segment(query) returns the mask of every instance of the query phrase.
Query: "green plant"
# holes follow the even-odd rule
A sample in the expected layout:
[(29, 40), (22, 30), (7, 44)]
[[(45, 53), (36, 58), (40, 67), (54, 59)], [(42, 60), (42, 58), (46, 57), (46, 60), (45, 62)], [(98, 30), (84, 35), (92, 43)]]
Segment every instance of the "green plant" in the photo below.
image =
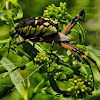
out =
[[(11, 50), (9, 59), (3, 56), (7, 55), (7, 52), (8, 48), (10, 39), (5, 40), (0, 41), (0, 43), (4, 44), (6, 44), (1, 46), (2, 50), (6, 50), (6, 54), (1, 54), (0, 58), (0, 62), (2, 65), (8, 72), (9, 73), (4, 72), (1, 76), (1, 80), (5, 78), (9, 74), (12, 81), (12, 87), (15, 86), (20, 94), (21, 94), (22, 98), (26, 100), (30, 100), (40, 93), (44, 93), (57, 96), (71, 97), (78, 98), (83, 98), (88, 95), (91, 95), (93, 91), (94, 85), (93, 80), (91, 76), (91, 72), (88, 65), (81, 59), (81, 57), (74, 53), (57, 46), (56, 45), (53, 51), (53, 55), (50, 56), (50, 45), (44, 43), (40, 43), (34, 44), (33, 48), (31, 41), (30, 44), (26, 43), (21, 46), (17, 47), (15, 51)], [(3, 0), (0, 7), (1, 8), (0, 15), (1, 20), (11, 27), (10, 34), (11, 34), (15, 31), (14, 28), (15, 27), (17, 23), (14, 23), (14, 19), (15, 20), (22, 18), (23, 13), (21, 8), (17, 2), (16, 0)], [(59, 22), (59, 31), (62, 31), (67, 24), (69, 23), (72, 18), (72, 16), (68, 14), (66, 7), (66, 3), (60, 3), (60, 7), (56, 7), (53, 3), (50, 7), (49, 5), (44, 12), (43, 16)], [(79, 43), (83, 44), (85, 39), (85, 34), (83, 29), (81, 25), (78, 23), (68, 36), (72, 36), (74, 35), (77, 40), (77, 47), (81, 49), (85, 52), (88, 52), (88, 48), (83, 45), (79, 45), (78, 43)], [(37, 85), (35, 88), (31, 87), (33, 91), (29, 92), (30, 85), (28, 84), (30, 83), (28, 77), (35, 73), (39, 68), (39, 74), (44, 75), (41, 80)], [(31, 69), (32, 71), (27, 77), (28, 82), (25, 82), (25, 80), (17, 70), (18, 69), (20, 69), (24, 71)], [(12, 43), (13, 44), (21, 40), (24, 40), (20, 37), (16, 36), (16, 40), (15, 38)], [(54, 90), (53, 93), (49, 91), (50, 87)], [(13, 58), (17, 57), (19, 60)], [(87, 72), (83, 71), (83, 70), (84, 69)], [(5, 6), (6, 4), (6, 8), (5, 10)], [(63, 52), (61, 52), (62, 50), (63, 49)], [(19, 64), (22, 63), (23, 61), (23, 64)], [(73, 40), (73, 38), (70, 39)], [(49, 81), (49, 83), (46, 82)], [(62, 87), (60, 87), (61, 84)], [(54, 12), (56, 13), (51, 13)], [(79, 61), (81, 60), (82, 62)], [(60, 85), (59, 84), (60, 81)]]

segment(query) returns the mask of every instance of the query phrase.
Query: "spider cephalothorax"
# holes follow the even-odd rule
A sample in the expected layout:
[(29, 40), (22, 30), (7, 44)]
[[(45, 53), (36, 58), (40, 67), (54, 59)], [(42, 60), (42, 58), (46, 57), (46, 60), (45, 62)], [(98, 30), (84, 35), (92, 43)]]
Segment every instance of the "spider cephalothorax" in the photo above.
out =
[[(12, 37), (13, 38), (15, 34), (19, 34), (24, 40), (25, 38), (25, 40), (21, 42), (16, 44), (14, 48), (15, 48), (19, 45), (23, 43), (31, 41), (34, 42), (43, 42), (52, 43), (56, 42), (57, 43), (63, 47), (70, 50), (75, 52), (81, 56), (86, 62), (90, 67), (90, 69), (92, 68), (91, 67), (90, 63), (85, 59), (88, 58), (89, 58), (96, 66), (99, 72), (100, 72), (99, 68), (98, 68), (96, 63), (93, 59), (86, 55), (86, 54), (76, 47), (68, 43), (70, 40), (68, 36), (65, 35), (68, 34), (70, 31), (77, 23), (79, 21), (83, 18), (84, 18), (85, 14), (85, 12), (83, 8), (71, 21), (65, 28), (62, 32), (63, 33), (59, 33), (58, 30), (58, 23), (54, 21), (47, 18), (41, 17), (35, 17), (27, 19), (19, 23), (15, 28), (16, 32), (15, 33), (11, 35), (11, 39), (12, 41)], [(9, 48), (8, 53), (9, 55), (10, 46), (9, 44)], [(93, 74), (92, 69), (91, 71), (92, 72), (92, 76)], [(11, 45), (11, 41), (10, 42)]]

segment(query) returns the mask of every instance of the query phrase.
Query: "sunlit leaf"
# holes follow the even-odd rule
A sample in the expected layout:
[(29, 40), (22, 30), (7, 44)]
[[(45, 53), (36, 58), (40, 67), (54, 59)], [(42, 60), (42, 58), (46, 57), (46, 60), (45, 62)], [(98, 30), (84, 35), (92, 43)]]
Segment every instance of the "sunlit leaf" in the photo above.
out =
[(87, 47), (84, 45), (77, 44), (76, 46), (80, 49), (85, 52), (87, 51)]
[[(91, 75), (90, 67), (87, 65), (86, 64), (79, 64), (82, 68), (80, 69), (82, 73), (84, 73), (89, 75)], [(85, 72), (86, 72), (86, 73)]]
[(0, 41), (0, 45), (2, 43), (6, 43), (10, 41), (10, 37), (9, 39), (1, 40)]
[(26, 91), (23, 84), (21, 84), (23, 94), (24, 100), (28, 100), (28, 96), (27, 89)]
[[(11, 72), (15, 67), (13, 63), (8, 59), (4, 57), (3, 56), (0, 62), (8, 72), (12, 81), (12, 82), (23, 98), (23, 96), (21, 84), (23, 84), (25, 86), (24, 80), (21, 75), (18, 71), (19, 70), (16, 70), (12, 72)], [(9, 73), (10, 72), (12, 73)]]
[(35, 43), (35, 47), (39, 52), (43, 52), (43, 49), (36, 44)]

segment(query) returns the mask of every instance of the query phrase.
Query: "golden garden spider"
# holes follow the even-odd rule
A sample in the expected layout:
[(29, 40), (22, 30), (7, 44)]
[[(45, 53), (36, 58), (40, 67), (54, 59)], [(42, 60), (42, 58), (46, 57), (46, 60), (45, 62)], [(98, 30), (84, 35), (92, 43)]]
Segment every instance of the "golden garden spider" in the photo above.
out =
[[(85, 12), (83, 8), (71, 21), (62, 32), (63, 33), (59, 33), (58, 30), (58, 23), (54, 21), (47, 18), (41, 17), (34, 17), (27, 19), (26, 19), (18, 24), (15, 28), (16, 32), (15, 33), (11, 35), (11, 38), (8, 51), (8, 56), (9, 54), (11, 42), (14, 37), (16, 34), (20, 35), (24, 40), (25, 38), (25, 40), (21, 42), (16, 44), (14, 48), (14, 49), (19, 45), (23, 43), (31, 41), (32, 42), (43, 42), (52, 43), (52, 48), (54, 45), (54, 43), (57, 43), (63, 47), (72, 51), (75, 52), (81, 56), (84, 61), (85, 59), (85, 61), (90, 67), (90, 69), (93, 77), (93, 74), (92, 69), (90, 64), (87, 60), (86, 58), (90, 59), (96, 66), (100, 74), (100, 71), (98, 67), (96, 62), (91, 58), (88, 56), (82, 51), (76, 47), (70, 44), (69, 43), (70, 40), (68, 36), (66, 36), (77, 23), (79, 21), (83, 18), (85, 17)], [(94, 77), (93, 80), (94, 82)]]

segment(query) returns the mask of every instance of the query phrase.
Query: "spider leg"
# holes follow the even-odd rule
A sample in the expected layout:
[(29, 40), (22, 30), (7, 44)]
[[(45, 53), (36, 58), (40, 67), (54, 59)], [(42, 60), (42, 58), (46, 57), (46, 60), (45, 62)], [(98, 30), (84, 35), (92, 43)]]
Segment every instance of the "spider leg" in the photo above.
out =
[(83, 8), (71, 21), (62, 32), (62, 33), (66, 35), (67, 34), (68, 34), (73, 27), (77, 24), (77, 22), (81, 20), (83, 16), (83, 20), (85, 16), (85, 12)]
[(60, 43), (61, 46), (74, 52), (75, 52), (81, 56), (81, 58), (85, 59), (83, 58), (85, 57), (89, 59), (95, 64), (97, 69), (98, 69), (98, 70), (100, 74), (100, 70), (98, 66), (97, 65), (96, 61), (87, 55), (82, 51), (76, 47), (71, 45), (67, 43)]
[(14, 36), (18, 33), (16, 32), (12, 34), (10, 38), (10, 41), (8, 51), (7, 58), (8, 58), (10, 50), (11, 42), (14, 37)]
[[(96, 61), (92, 59), (92, 58), (88, 56), (82, 51), (76, 47), (71, 45), (67, 43), (59, 43), (61, 46), (74, 52), (75, 52), (80, 55), (83, 60), (85, 60), (85, 62), (89, 65), (92, 75), (93, 75), (92, 69), (90, 64), (87, 60), (86, 58), (87, 58), (93, 62), (96, 66), (96, 67), (98, 70), (100, 74), (100, 70), (98, 66), (97, 65)], [(94, 82), (94, 77), (93, 80)]]
[(75, 44), (77, 42), (75, 41), (71, 41), (70, 44)]
[(43, 40), (43, 38), (37, 37), (34, 37), (27, 39), (18, 43), (15, 44), (17, 45), (13, 46), (15, 47), (11, 49), (15, 50), (15, 48), (19, 46), (21, 44), (32, 41), (37, 42), (42, 42)]

